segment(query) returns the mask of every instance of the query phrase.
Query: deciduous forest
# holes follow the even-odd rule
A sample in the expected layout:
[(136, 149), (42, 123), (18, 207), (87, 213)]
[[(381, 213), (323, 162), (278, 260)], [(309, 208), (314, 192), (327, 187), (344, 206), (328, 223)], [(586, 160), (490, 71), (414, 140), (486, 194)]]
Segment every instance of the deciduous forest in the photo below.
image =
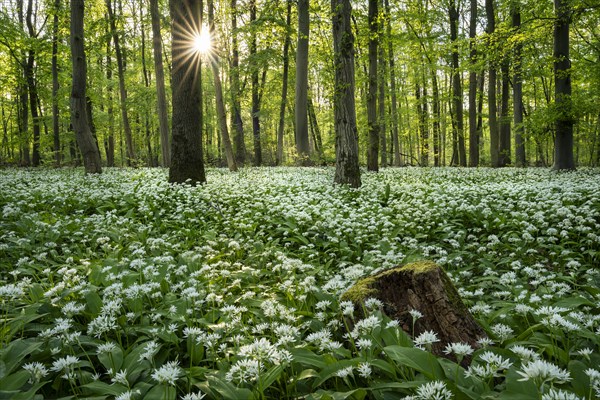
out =
[(0, 0), (0, 399), (195, 400), (206, 399), (411, 400), (600, 400), (600, 5), (599, 0), (70, 0)]

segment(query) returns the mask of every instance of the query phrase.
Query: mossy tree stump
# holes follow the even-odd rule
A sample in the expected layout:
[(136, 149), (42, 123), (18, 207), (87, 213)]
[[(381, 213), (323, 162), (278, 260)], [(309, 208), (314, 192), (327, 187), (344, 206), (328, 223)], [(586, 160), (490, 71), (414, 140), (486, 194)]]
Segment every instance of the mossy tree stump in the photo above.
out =
[(413, 321), (410, 311), (415, 309), (424, 315), (414, 323), (414, 333), (415, 337), (424, 332), (430, 330), (436, 332), (440, 341), (432, 346), (432, 352), (439, 356), (449, 357), (442, 352), (448, 343), (467, 343), (478, 349), (477, 339), (487, 336), (485, 332), (475, 320), (463, 303), (456, 289), (444, 271), (432, 261), (419, 261), (383, 271), (376, 275), (359, 280), (354, 286), (343, 295), (342, 299), (351, 301), (361, 309), (365, 300), (369, 298), (376, 298), (383, 303), (383, 312), (392, 319), (398, 320), (403, 330), (409, 334), (413, 335)]

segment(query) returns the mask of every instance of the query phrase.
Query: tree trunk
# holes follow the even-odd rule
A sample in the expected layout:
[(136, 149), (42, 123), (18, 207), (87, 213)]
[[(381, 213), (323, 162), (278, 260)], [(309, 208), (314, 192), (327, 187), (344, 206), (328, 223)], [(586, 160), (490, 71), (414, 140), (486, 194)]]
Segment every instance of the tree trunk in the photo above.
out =
[[(283, 65), (282, 86), (282, 90), (277, 138), (276, 165), (282, 165), (283, 161), (283, 145), (285, 121), (285, 112), (287, 100), (289, 65), (289, 50), (291, 39), (289, 30), (286, 30), (286, 35), (283, 50)], [(286, 0), (287, 5), (286, 20), (286, 26), (290, 27), (291, 21), (292, 0)]]
[(117, 61), (121, 109), (122, 120), (126, 146), (127, 156), (127, 165), (131, 166), (135, 158), (135, 151), (133, 145), (133, 141), (131, 128), (128, 116), (127, 103), (127, 93), (125, 85), (125, 68), (122, 50), (120, 46), (119, 36), (117, 32), (115, 17), (112, 7), (111, 0), (106, 0), (108, 14), (110, 25)]
[(402, 150), (400, 145), (401, 143), (399, 137), (399, 120), (398, 122), (399, 115), (397, 101), (395, 66), (392, 36), (391, 25), (391, 16), (389, 0), (385, 0), (386, 13), (388, 14), (386, 30), (387, 28), (388, 44), (388, 55), (389, 59), (390, 81), (391, 103), (392, 140), (394, 149), (394, 158), (393, 165), (397, 167), (404, 165), (401, 155)]
[(71, 121), (79, 148), (81, 152), (86, 173), (101, 173), (101, 161), (99, 151), (91, 132), (89, 122), (87, 118), (86, 75), (86, 60), (84, 48), (84, 0), (71, 0), (71, 44), (72, 66), (71, 116)]
[(244, 138), (244, 132), (243, 123), (241, 115), (240, 93), (239, 72), (239, 55), (237, 29), (237, 0), (231, 0), (231, 21), (232, 29), (231, 33), (232, 39), (232, 53), (230, 75), (230, 88), (232, 103), (232, 126), (235, 126), (234, 143), (234, 149), (237, 163), (242, 166), (246, 161), (246, 148)]
[[(228, 167), (230, 171), (237, 171), (237, 167), (229, 134), (228, 129), (221, 81), (219, 73), (218, 62), (217, 56), (212, 56), (210, 60), (214, 83), (216, 105), (217, 117), (219, 121), (220, 130), (224, 149)], [(208, 15), (211, 37), (214, 42), (216, 37), (215, 33), (214, 20), (213, 0), (208, 0)]]
[(169, 167), (171, 162), (171, 158), (169, 140), (169, 133), (167, 105), (164, 76), (164, 70), (162, 56), (161, 29), (160, 28), (160, 16), (158, 6), (158, 0), (150, 0), (150, 5), (151, 21), (153, 36), (153, 48), (157, 97), (157, 109), (159, 125), (162, 160), (163, 167)]
[(334, 90), (334, 125), (336, 141), (336, 167), (334, 179), (334, 183), (347, 184), (356, 188), (360, 186), (361, 182), (358, 155), (358, 138), (355, 107), (354, 38), (350, 20), (352, 10), (350, 0), (332, 0), (331, 5), (334, 48), (334, 69), (335, 73)]
[(554, 164), (553, 168), (557, 170), (571, 170), (575, 169), (575, 163), (573, 155), (573, 129), (574, 119), (572, 113), (572, 102), (571, 95), (572, 91), (571, 82), (571, 64), (569, 56), (570, 45), (569, 40), (569, 28), (571, 20), (572, 6), (568, 0), (554, 0), (554, 5), (556, 17), (554, 28), (554, 67), (555, 97), (556, 109), (558, 113), (555, 124), (555, 151)]
[[(40, 162), (40, 120), (38, 112), (38, 95), (34, 72), (36, 51), (31, 47), (28, 51), (27, 61), (25, 65), (25, 74), (29, 95), (29, 106), (31, 114), (33, 126), (33, 140), (32, 157), (31, 162), (34, 167), (39, 166)], [(32, 0), (29, 0), (26, 15), (26, 23), (28, 28), (29, 38), (32, 40), (36, 38), (36, 34), (32, 19), (33, 9)]]
[[(342, 296), (342, 300), (351, 301), (359, 311), (363, 309), (365, 300), (369, 298), (375, 298), (383, 302), (383, 312), (393, 320), (398, 321), (400, 326), (406, 333), (417, 336), (426, 331), (432, 331), (436, 333), (439, 341), (431, 346), (432, 353), (438, 356), (449, 358), (454, 357), (444, 353), (445, 347), (451, 343), (465, 343), (475, 348), (481, 347), (476, 341), (487, 336), (482, 327), (478, 324), (462, 301), (456, 289), (444, 271), (433, 262), (429, 261), (419, 261), (383, 271), (378, 274), (360, 280)], [(413, 310), (421, 313), (422, 317), (416, 319), (410, 314)]]
[[(259, 80), (259, 67), (255, 61), (251, 68), (252, 113), (253, 133), (254, 155), (254, 163), (256, 167), (262, 165), (262, 154), (260, 134), (260, 104), (259, 91), (260, 87)], [(253, 29), (251, 34), (250, 53), (250, 59), (254, 59), (257, 52), (257, 35), (255, 30)], [(251, 0), (250, 5), (250, 23), (255, 23), (257, 16), (256, 0)]]
[(432, 92), (433, 112), (433, 138), (434, 160), (434, 166), (438, 168), (441, 164), (440, 159), (440, 127), (441, 115), (439, 93), (439, 89), (437, 77), (437, 69), (434, 69), (432, 64), (430, 71), (432, 82), (432, 86), (433, 94)]
[(469, 81), (469, 156), (469, 167), (477, 167), (479, 164), (479, 133), (477, 127), (477, 73), (476, 69), (477, 61), (476, 38), (477, 30), (477, 11), (478, 5), (477, 0), (470, 0), (470, 6), (469, 45), (470, 51), (469, 58), (470, 62)]
[(309, 0), (298, 0), (298, 34), (296, 58), (296, 76), (295, 99), (295, 123), (296, 149), (301, 164), (306, 164), (310, 155), (308, 127), (308, 112), (307, 108), (308, 104), (308, 62), (309, 40)]
[[(522, 52), (523, 44), (519, 40), (515, 45), (514, 53), (513, 72), (514, 70), (513, 81), (513, 116), (515, 136), (515, 165), (518, 167), (525, 167), (527, 163), (526, 158), (524, 136), (523, 113), (522, 69)], [(516, 33), (520, 33), (521, 25), (520, 2), (516, 0), (512, 3), (511, 13), (513, 30), (514, 28)]]
[(451, 31), (452, 55), (451, 54), (452, 64), (452, 91), (455, 122), (453, 125), (455, 132), (454, 134), (458, 140), (457, 144), (458, 150), (458, 164), (461, 166), (467, 166), (464, 136), (463, 109), (463, 104), (462, 81), (459, 69), (458, 38), (458, 22), (459, 14), (455, 0), (450, 0), (449, 12)]
[(108, 100), (107, 98), (108, 105), (107, 109), (108, 119), (108, 129), (107, 136), (105, 140), (105, 148), (108, 167), (115, 167), (115, 151), (114, 130), (115, 132), (114, 121), (113, 93), (112, 76), (112, 60), (110, 46), (111, 48), (111, 39), (108, 33), (110, 32), (108, 18), (107, 20), (106, 58), (106, 78), (108, 82), (107, 94)]
[[(388, 164), (387, 153), (387, 138), (386, 115), (387, 113), (385, 101), (386, 97), (387, 75), (387, 63), (385, 57), (385, 50), (382, 39), (380, 41), (378, 52), (379, 53), (378, 68), (379, 72), (378, 87), (378, 119), (380, 143), (380, 161), (381, 167), (385, 168)], [(379, 23), (378, 30), (381, 36), (383, 32), (381, 23)], [(381, 0), (382, 9), (386, 10), (383, 6), (384, 1)], [(384, 17), (386, 20), (388, 17)]]
[(319, 127), (318, 122), (314, 108), (314, 106), (311, 98), (309, 97), (307, 102), (308, 104), (308, 112), (311, 129), (313, 133), (313, 140), (315, 145), (315, 149), (319, 158), (321, 158), (323, 154), (323, 149), (321, 132)]
[(176, 183), (188, 182), (193, 185), (206, 182), (202, 146), (202, 139), (201, 88), (200, 64), (199, 60), (189, 60), (188, 56), (193, 50), (185, 27), (202, 21), (202, 2), (197, 0), (170, 0), (169, 4), (172, 17), (172, 58), (173, 62), (172, 73), (172, 108), (171, 166), (169, 172), (169, 182)]
[[(497, 167), (499, 160), (499, 134), (497, 120), (497, 111), (496, 88), (497, 81), (496, 76), (496, 69), (495, 65), (494, 54), (491, 54), (488, 61), (489, 65), (488, 90), (488, 106), (489, 118), (490, 140), (490, 150), (492, 167)], [(487, 21), (487, 32), (490, 36), (494, 34), (495, 30), (495, 13), (494, 0), (486, 0), (485, 2)]]
[(368, 52), (369, 59), (368, 78), (367, 106), (368, 126), (368, 142), (369, 144), (367, 156), (367, 167), (369, 171), (378, 171), (379, 167), (378, 163), (379, 143), (379, 128), (377, 118), (377, 79), (378, 35), (379, 31), (378, 14), (378, 0), (368, 0), (368, 17), (369, 29)]
[(511, 146), (511, 122), (509, 118), (509, 98), (510, 94), (509, 87), (509, 60), (505, 57), (501, 65), (502, 82), (501, 87), (501, 99), (500, 122), (499, 160), (498, 161), (498, 167), (504, 167), (510, 164)]
[(59, 11), (61, 7), (61, 0), (54, 0), (54, 10), (52, 34), (52, 59), (51, 63), (52, 75), (52, 109), (53, 131), (53, 148), (55, 165), (60, 167), (61, 161), (60, 134), (58, 96), (59, 85), (58, 74), (58, 42), (59, 20)]

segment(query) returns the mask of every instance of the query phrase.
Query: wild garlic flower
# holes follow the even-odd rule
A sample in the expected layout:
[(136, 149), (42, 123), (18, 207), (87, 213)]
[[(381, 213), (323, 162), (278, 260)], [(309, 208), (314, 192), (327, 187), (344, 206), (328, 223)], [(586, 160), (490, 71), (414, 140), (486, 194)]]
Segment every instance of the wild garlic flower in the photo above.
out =
[(49, 371), (42, 363), (38, 362), (32, 362), (23, 365), (23, 369), (29, 372), (31, 376), (28, 382), (32, 384), (39, 383), (42, 379), (48, 375)]
[(537, 360), (531, 361), (522, 366), (521, 370), (516, 372), (523, 377), (518, 381), (526, 381), (531, 379), (540, 383), (551, 382), (560, 383), (564, 383), (571, 380), (570, 373), (566, 370), (560, 368), (554, 364), (541, 359)]
[(68, 356), (59, 359), (54, 361), (53, 365), (50, 369), (55, 372), (69, 372), (71, 371), (73, 366), (77, 364), (80, 360), (76, 357), (68, 355)]
[(413, 321), (413, 323), (417, 321), (419, 319), (423, 317), (423, 314), (417, 310), (413, 309), (412, 308), (409, 312), (412, 317)]
[(136, 398), (136, 395), (140, 395), (142, 392), (138, 389), (134, 390), (129, 390), (120, 394), (115, 397), (115, 400), (132, 400)]
[(456, 357), (461, 359), (468, 355), (472, 354), (474, 350), (469, 344), (465, 343), (449, 343), (444, 350), (444, 354), (450, 354), (452, 353), (456, 355)]
[(437, 335), (438, 334), (431, 330), (422, 333), (417, 337), (414, 340), (415, 347), (422, 349), (440, 341)]
[(465, 377), (476, 377), (485, 380), (495, 377), (501, 377), (505, 370), (506, 370), (512, 366), (512, 362), (508, 359), (506, 359), (501, 356), (489, 351), (487, 351), (479, 355), (478, 360), (478, 364), (471, 364), (465, 373)]
[(157, 342), (153, 340), (154, 341), (150, 341), (145, 344), (145, 350), (144, 352), (140, 354), (139, 361), (142, 361), (146, 359), (146, 360), (151, 361), (158, 350), (159, 346)]
[(261, 365), (259, 361), (254, 359), (243, 359), (237, 361), (229, 370), (226, 375), (226, 380), (230, 382), (243, 383), (251, 383), (257, 381), (260, 375), (262, 369)]
[(548, 392), (542, 395), (542, 400), (583, 400), (585, 399), (576, 395), (576, 394), (558, 389), (551, 388)]
[(106, 353), (109, 353), (113, 351), (117, 348), (117, 345), (113, 342), (109, 342), (102, 344), (98, 345), (97, 349), (97, 353), (98, 355)]
[(538, 353), (521, 345), (514, 345), (510, 347), (509, 348), (509, 349), (520, 357), (522, 363), (523, 363), (540, 359), (540, 357)]
[(342, 368), (336, 372), (336, 376), (341, 378), (345, 378), (348, 376), (352, 375), (353, 369), (353, 367), (351, 366), (347, 366), (349, 367)]
[(180, 397), (181, 400), (202, 400), (206, 395), (205, 393), (199, 392), (197, 393), (190, 393)]
[(382, 306), (383, 308), (383, 302), (378, 299), (372, 297), (365, 300), (365, 307), (370, 310), (376, 310), (381, 308)]
[(446, 386), (445, 382), (441, 381), (431, 381), (433, 382), (428, 382), (422, 385), (417, 388), (417, 399), (422, 400), (448, 400), (453, 398), (453, 394)]
[(372, 372), (371, 365), (367, 362), (363, 362), (358, 365), (357, 370), (360, 376), (364, 378), (369, 378)]
[(177, 361), (171, 361), (166, 363), (159, 368), (154, 370), (151, 376), (157, 381), (162, 384), (166, 384), (174, 386), (177, 379), (179, 379), (181, 373), (181, 369), (179, 366)]
[(508, 326), (500, 323), (492, 326), (491, 329), (492, 333), (496, 336), (501, 343), (507, 340), (512, 337), (513, 337), (514, 333), (514, 330)]

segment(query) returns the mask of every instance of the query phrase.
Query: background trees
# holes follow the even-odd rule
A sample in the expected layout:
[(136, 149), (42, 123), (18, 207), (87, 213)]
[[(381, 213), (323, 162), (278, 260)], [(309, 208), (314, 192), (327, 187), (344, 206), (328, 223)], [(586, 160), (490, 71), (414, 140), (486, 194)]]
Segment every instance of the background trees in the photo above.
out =
[[(396, 165), (532, 165), (571, 168), (577, 165), (597, 165), (600, 160), (600, 70), (599, 7), (582, 0), (570, 0), (568, 11), (559, 3), (507, 0), (408, 0), (400, 2), (372, 2), (370, 19), (368, 1), (356, 3), (350, 19), (355, 42), (356, 119), (360, 164), (367, 165), (367, 150), (372, 147), (370, 167)], [(322, 0), (301, 3), (299, 9), (282, 0), (214, 0), (214, 32), (221, 38), (218, 50), (219, 65), (214, 76), (211, 63), (204, 63), (198, 72), (204, 71), (202, 111), (203, 157), (212, 165), (227, 165), (223, 123), (232, 134), (232, 148), (237, 164), (295, 164), (299, 153), (310, 153), (317, 163), (334, 163), (335, 157), (334, 103), (335, 99), (335, 66), (330, 2)], [(173, 17), (166, 0), (94, 0), (85, 2), (88, 102), (94, 136), (106, 165), (169, 165), (168, 136), (172, 105), (170, 73), (174, 62), (170, 55), (173, 42), (168, 33)], [(10, 0), (0, 3), (0, 66), (4, 72), (0, 84), (0, 162), (12, 164), (76, 164), (82, 161), (68, 113), (71, 86), (68, 7), (59, 0)], [(223, 114), (218, 110), (215, 98), (221, 83)], [(567, 21), (568, 27), (559, 38), (554, 32)], [(297, 123), (296, 116), (306, 116), (306, 125)], [(307, 14), (311, 24), (298, 26)], [(570, 95), (565, 86), (568, 77), (572, 87)], [(306, 86), (306, 101), (298, 98)], [(572, 149), (572, 161), (562, 162)], [(562, 50), (554, 52), (555, 38)], [(572, 122), (572, 135), (564, 132)], [(372, 157), (376, 145), (379, 157)]]

